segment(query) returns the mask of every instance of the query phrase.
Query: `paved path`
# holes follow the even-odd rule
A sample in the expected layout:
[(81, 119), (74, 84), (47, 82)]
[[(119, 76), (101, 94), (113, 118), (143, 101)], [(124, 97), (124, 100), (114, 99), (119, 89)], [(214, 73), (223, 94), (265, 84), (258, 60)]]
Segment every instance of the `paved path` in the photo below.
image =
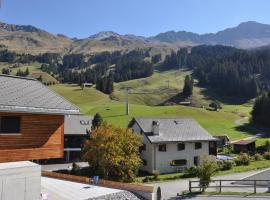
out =
[[(191, 198), (187, 198), (185, 199), (200, 200), (269, 200), (270, 198), (270, 196), (242, 196), (230, 195), (232, 196), (224, 195), (216, 195), (210, 196), (212, 195), (207, 196), (203, 196), (199, 195), (200, 196), (196, 196)], [(171, 198), (174, 199), (176, 198)]]
[[(257, 138), (263, 137), (267, 134), (265, 132), (257, 128), (247, 125), (247, 128), (256, 132), (258, 132), (255, 135), (245, 138), (237, 140), (231, 141), (232, 142), (236, 142), (240, 140), (251, 140)], [(239, 119), (234, 121), (235, 124), (240, 126), (244, 124), (243, 123), (242, 121), (247, 119), (249, 117), (243, 117)]]
[[(158, 183), (150, 184), (148, 185), (151, 185), (155, 187), (156, 190), (159, 185), (161, 187), (162, 195), (163, 198), (166, 199), (174, 199), (174, 198), (179, 192), (181, 194), (182, 191), (188, 190), (188, 188), (189, 180), (187, 179), (183, 180), (179, 180), (167, 182)], [(248, 176), (250, 176), (263, 170), (258, 170), (260, 171), (252, 171), (248, 172), (231, 174), (222, 176), (215, 177), (214, 179), (216, 179), (231, 180), (229, 179), (239, 180)], [(241, 191), (244, 192), (248, 192), (252, 191), (252, 187), (251, 189), (241, 188)], [(236, 192), (240, 191), (240, 188), (237, 188), (233, 190), (232, 188), (227, 188), (230, 190), (236, 191)], [(258, 190), (258, 192), (263, 192), (267, 189), (264, 188), (263, 190)], [(195, 180), (197, 179), (193, 179), (191, 180)]]

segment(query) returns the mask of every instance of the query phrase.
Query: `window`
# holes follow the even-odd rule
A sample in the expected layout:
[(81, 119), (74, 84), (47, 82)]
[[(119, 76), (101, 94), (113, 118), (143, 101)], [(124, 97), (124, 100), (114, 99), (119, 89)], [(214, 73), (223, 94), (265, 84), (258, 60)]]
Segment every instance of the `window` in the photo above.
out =
[(170, 164), (172, 166), (185, 166), (187, 164), (187, 160), (183, 159), (178, 159), (180, 160), (172, 160)]
[(194, 165), (197, 166), (199, 165), (199, 157), (195, 156), (194, 159)]
[(141, 152), (146, 150), (146, 145), (144, 143), (143, 146), (140, 147), (139, 151)]
[(200, 142), (195, 142), (195, 149), (201, 149), (202, 147), (202, 143)]
[(178, 151), (186, 150), (185, 149), (185, 144), (183, 143), (178, 143), (177, 146)]
[(3, 134), (8, 133), (10, 134), (15, 133), (20, 133), (20, 121), (21, 121), (20, 117), (10, 116), (5, 116), (1, 117), (1, 128), (0, 133), (5, 133)]
[(163, 145), (159, 145), (158, 148), (160, 152), (166, 152), (166, 144), (161, 144)]
[(142, 159), (143, 163), (143, 166), (146, 166), (147, 165), (147, 161), (144, 159)]

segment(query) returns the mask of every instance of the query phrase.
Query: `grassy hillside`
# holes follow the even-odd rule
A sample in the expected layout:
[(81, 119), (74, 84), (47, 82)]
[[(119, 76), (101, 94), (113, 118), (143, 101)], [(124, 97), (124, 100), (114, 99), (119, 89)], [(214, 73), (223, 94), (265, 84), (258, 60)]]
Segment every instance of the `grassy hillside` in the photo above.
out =
[[(202, 108), (194, 108), (182, 106), (151, 106), (135, 104), (130, 104), (130, 116), (125, 115), (125, 106), (123, 102), (112, 100), (106, 95), (97, 91), (93, 88), (85, 88), (83, 91), (80, 87), (73, 85), (63, 85), (59, 84), (51, 86), (51, 88), (72, 102), (80, 107), (82, 112), (89, 115), (93, 115), (98, 112), (104, 117), (104, 119), (110, 123), (124, 127), (126, 127), (128, 123), (133, 117), (140, 116), (172, 117), (191, 117), (195, 119), (206, 129), (212, 134), (215, 135), (227, 134), (233, 140), (246, 137), (253, 133), (248, 130), (243, 130), (234, 122), (239, 119), (239, 112), (246, 111), (248, 107), (240, 106), (236, 114), (234, 108), (228, 106), (228, 108), (217, 112), (208, 111)], [(156, 76), (151, 77), (155, 81), (156, 85), (163, 85)], [(134, 84), (134, 87), (138, 85), (138, 80), (134, 80), (129, 82)], [(134, 96), (131, 100), (135, 102)], [(170, 72), (168, 72), (168, 76), (170, 77)], [(119, 83), (116, 87), (120, 87)]]
[(0, 72), (1, 72), (3, 68), (9, 68), (11, 71), (11, 75), (16, 75), (16, 74), (19, 69), (23, 71), (25, 71), (28, 67), (29, 73), (30, 71), (29, 77), (38, 78), (41, 76), (42, 78), (42, 82), (45, 83), (58, 83), (58, 82), (54, 77), (49, 74), (45, 72), (42, 72), (40, 68), (40, 63), (22, 64), (14, 64), (4, 63), (0, 63)]

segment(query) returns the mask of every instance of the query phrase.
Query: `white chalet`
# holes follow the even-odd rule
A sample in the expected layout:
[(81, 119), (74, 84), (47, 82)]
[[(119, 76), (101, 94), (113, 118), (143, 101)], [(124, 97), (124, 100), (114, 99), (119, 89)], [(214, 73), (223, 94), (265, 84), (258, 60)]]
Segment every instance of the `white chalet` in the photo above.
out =
[(168, 173), (180, 171), (186, 168), (189, 168), (195, 165), (200, 165), (201, 159), (203, 155), (211, 155), (216, 156), (216, 139), (213, 137), (194, 120), (189, 118), (135, 118), (129, 123), (129, 127), (136, 133), (142, 135), (143, 146), (141, 149), (141, 157), (144, 163), (140, 170), (152, 173), (157, 170), (161, 173)]

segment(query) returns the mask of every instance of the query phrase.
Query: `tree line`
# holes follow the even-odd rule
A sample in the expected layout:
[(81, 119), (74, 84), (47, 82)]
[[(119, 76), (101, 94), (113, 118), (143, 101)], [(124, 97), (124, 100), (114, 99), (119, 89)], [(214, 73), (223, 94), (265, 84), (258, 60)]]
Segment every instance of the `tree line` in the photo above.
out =
[[(75, 83), (80, 85), (86, 82), (89, 83), (97, 84), (97, 89), (107, 94), (113, 92), (113, 82), (119, 82), (139, 78), (147, 77), (153, 75), (153, 65), (151, 61), (146, 61), (146, 58), (150, 57), (149, 49), (136, 49), (125, 52), (118, 51), (112, 52), (104, 52), (93, 55), (74, 54), (74, 53), (63, 55), (63, 56), (57, 53), (46, 53), (37, 55), (23, 54), (19, 54), (5, 49), (0, 51), (0, 62), (17, 63), (26, 63), (37, 62), (41, 63), (41, 70), (50, 74), (57, 78), (60, 82), (67, 83)], [(22, 76), (26, 76), (26, 72), (18, 71), (17, 75)], [(153, 60), (153, 62), (157, 62), (161, 57), (161, 55), (157, 55)], [(6, 69), (3, 73), (9, 73)]]

